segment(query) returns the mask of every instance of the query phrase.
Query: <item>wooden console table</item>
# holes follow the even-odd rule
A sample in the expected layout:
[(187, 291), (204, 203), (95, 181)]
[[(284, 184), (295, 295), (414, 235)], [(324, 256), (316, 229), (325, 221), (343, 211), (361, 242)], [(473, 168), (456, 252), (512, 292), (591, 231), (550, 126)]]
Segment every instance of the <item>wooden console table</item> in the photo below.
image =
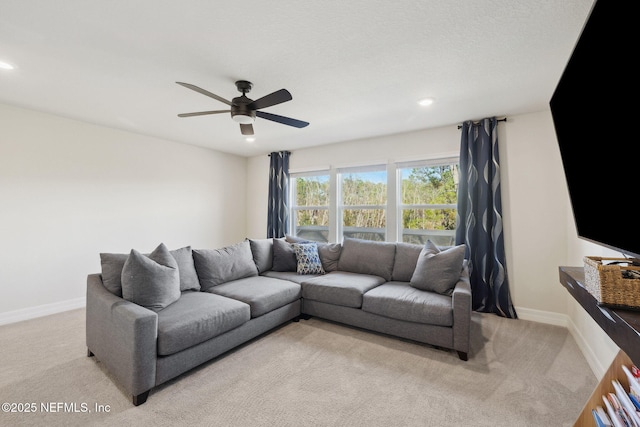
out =
[(595, 422), (591, 413), (592, 409), (599, 405), (603, 407), (602, 395), (613, 390), (612, 379), (618, 379), (625, 389), (628, 389), (628, 383), (622, 369), (623, 364), (628, 366), (632, 363), (640, 367), (640, 312), (627, 310), (614, 309), (598, 305), (597, 300), (584, 288), (584, 269), (580, 267), (559, 267), (560, 282), (616, 344), (621, 350), (615, 358), (611, 365), (595, 389), (575, 422), (574, 427), (595, 426)]

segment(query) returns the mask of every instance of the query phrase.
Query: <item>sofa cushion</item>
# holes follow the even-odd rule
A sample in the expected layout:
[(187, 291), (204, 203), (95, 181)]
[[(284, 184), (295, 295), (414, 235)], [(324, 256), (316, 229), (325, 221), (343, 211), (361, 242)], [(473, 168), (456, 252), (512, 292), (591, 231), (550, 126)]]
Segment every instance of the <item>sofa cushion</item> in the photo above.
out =
[(179, 299), (180, 295), (180, 279), (177, 262), (162, 242), (148, 257), (133, 249), (124, 264), (122, 272), (122, 294), (124, 299), (154, 311), (158, 312)]
[(338, 270), (338, 263), (341, 253), (342, 245), (339, 243), (318, 243), (318, 251), (323, 268), (325, 272), (329, 272)]
[(292, 244), (295, 254), (297, 262), (297, 266), (296, 270), (297, 274), (305, 275), (312, 274), (325, 274), (318, 252), (318, 245), (314, 242), (309, 243), (294, 243)]
[(234, 299), (250, 305), (251, 317), (255, 318), (295, 301), (301, 297), (301, 289), (300, 285), (292, 282), (278, 279), (261, 276), (256, 276), (233, 281), (208, 289), (208, 292)]
[(264, 273), (261, 275), (265, 277), (277, 278), (278, 279), (292, 281), (292, 282), (300, 284), (310, 278), (314, 277), (318, 277), (321, 275), (298, 275), (297, 272), (286, 272), (268, 271)]
[(410, 281), (410, 285), (418, 289), (450, 295), (461, 274), (465, 253), (465, 244), (459, 245), (442, 251), (434, 244), (429, 239), (421, 252), (417, 262), (415, 270)]
[(410, 281), (416, 266), (420, 254), (423, 248), (423, 245), (413, 244), (400, 242), (396, 244), (396, 252), (392, 276), (392, 281), (404, 281), (408, 282)]
[(197, 273), (200, 283), (201, 289), (205, 291), (215, 286), (234, 280), (258, 275), (258, 271), (252, 255), (249, 241), (246, 240), (239, 243), (218, 249), (193, 249), (193, 256)]
[(208, 340), (231, 330), (250, 320), (250, 310), (249, 305), (236, 300), (205, 292), (184, 292), (177, 301), (158, 313), (158, 329), (157, 350), (159, 355), (164, 356), (170, 355)]
[(102, 282), (104, 286), (112, 293), (117, 296), (122, 297), (122, 284), (121, 279), (123, 266), (130, 254), (108, 253), (100, 253)]
[(180, 290), (183, 291), (193, 290), (197, 291), (200, 290), (200, 285), (195, 266), (192, 254), (192, 249), (189, 245), (182, 248), (169, 251), (176, 261), (177, 261), (180, 279)]
[(379, 242), (350, 238), (344, 238), (341, 252), (338, 264), (338, 270), (342, 271), (365, 274), (380, 276), (386, 280), (391, 280), (394, 261), (396, 244), (388, 242)]
[(283, 238), (275, 238), (273, 241), (273, 261), (272, 270), (284, 272), (289, 271), (295, 272), (297, 269), (297, 262), (294, 249), (293, 249), (292, 245)]
[(343, 306), (358, 308), (362, 307), (362, 297), (364, 293), (382, 284), (386, 281), (379, 276), (341, 271), (335, 271), (302, 282), (302, 298)]
[(391, 281), (383, 284), (365, 293), (363, 297), (362, 311), (390, 318), (418, 323), (445, 326), (453, 326), (453, 314), (452, 297), (414, 288), (406, 282), (395, 282)]
[[(123, 265), (130, 254), (110, 253), (100, 253), (103, 285), (113, 294), (122, 297), (122, 287), (121, 280)], [(196, 290), (200, 289), (200, 285), (197, 276), (190, 246), (169, 251), (177, 261), (180, 278), (180, 284), (181, 290)]]
[(271, 270), (273, 265), (273, 238), (267, 238), (265, 239), (248, 239), (253, 257), (255, 263), (259, 273)]

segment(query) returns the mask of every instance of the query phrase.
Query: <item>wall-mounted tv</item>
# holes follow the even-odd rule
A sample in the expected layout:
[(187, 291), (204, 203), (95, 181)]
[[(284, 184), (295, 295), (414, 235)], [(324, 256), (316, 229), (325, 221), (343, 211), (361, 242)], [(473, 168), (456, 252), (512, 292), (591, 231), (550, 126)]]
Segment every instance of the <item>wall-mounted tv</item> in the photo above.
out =
[[(635, 1), (621, 0), (597, 0), (593, 5), (569, 60), (550, 101), (550, 107), (567, 183), (578, 237), (620, 252), (628, 257), (640, 259), (640, 113), (638, 93), (639, 70), (636, 65), (640, 50), (638, 31), (638, 6)], [(544, 165), (540, 165), (540, 173), (544, 173)]]

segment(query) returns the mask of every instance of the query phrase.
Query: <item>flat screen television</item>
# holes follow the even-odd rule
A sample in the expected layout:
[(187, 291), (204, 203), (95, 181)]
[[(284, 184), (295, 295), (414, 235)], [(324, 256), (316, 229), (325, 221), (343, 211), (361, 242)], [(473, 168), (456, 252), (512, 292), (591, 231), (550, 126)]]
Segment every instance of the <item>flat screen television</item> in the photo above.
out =
[[(620, 0), (596, 0), (550, 101), (550, 108), (561, 155), (578, 237), (614, 250), (640, 263), (640, 112), (637, 86), (640, 73), (636, 58), (640, 53), (637, 7), (636, 1)], [(539, 170), (544, 174), (544, 164)]]

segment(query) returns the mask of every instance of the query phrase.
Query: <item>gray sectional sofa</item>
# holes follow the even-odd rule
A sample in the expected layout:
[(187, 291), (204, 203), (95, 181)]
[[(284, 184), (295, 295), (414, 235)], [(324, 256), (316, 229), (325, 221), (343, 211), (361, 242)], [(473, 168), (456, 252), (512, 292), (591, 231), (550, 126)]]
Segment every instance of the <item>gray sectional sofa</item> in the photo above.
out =
[(460, 359), (467, 360), (470, 340), (471, 292), (463, 246), (440, 248), (429, 242), (424, 246), (401, 243), (376, 242), (347, 238), (340, 244), (321, 244), (288, 237), (280, 239), (250, 239), (221, 249), (194, 249), (187, 247), (169, 251), (163, 243), (151, 253), (144, 255), (133, 249), (129, 254), (100, 253), (102, 272), (87, 275), (86, 336), (88, 355), (96, 357), (136, 406), (145, 403), (151, 389), (183, 373), (287, 322), (313, 316), (457, 351)]

